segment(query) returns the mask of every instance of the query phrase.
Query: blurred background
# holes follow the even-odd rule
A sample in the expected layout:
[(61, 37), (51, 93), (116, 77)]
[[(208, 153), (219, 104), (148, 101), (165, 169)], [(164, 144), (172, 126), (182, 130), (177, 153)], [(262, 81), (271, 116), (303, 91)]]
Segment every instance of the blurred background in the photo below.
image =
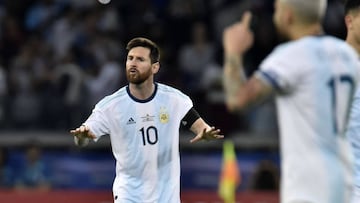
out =
[[(270, 100), (241, 114), (228, 114), (223, 103), (223, 93), (221, 83), (223, 54), (221, 44), (222, 31), (228, 25), (240, 19), (244, 10), (251, 10), (254, 16), (252, 26), (255, 36), (254, 46), (246, 55), (246, 71), (249, 75), (253, 73), (263, 58), (279, 43), (272, 22), (273, 0), (112, 0), (110, 4), (104, 5), (95, 0), (0, 0), (0, 188), (0, 198), (1, 202), (9, 202), (20, 193), (24, 195), (25, 191), (48, 191), (41, 195), (51, 194), (53, 202), (62, 197), (57, 191), (68, 191), (68, 197), (80, 198), (82, 191), (89, 191), (86, 202), (111, 202), (111, 190), (115, 167), (108, 137), (102, 138), (99, 142), (82, 149), (76, 148), (68, 131), (80, 125), (89, 115), (96, 102), (126, 84), (125, 71), (125, 45), (130, 39), (140, 36), (150, 38), (161, 47), (161, 69), (156, 78), (159, 82), (171, 85), (181, 90), (193, 99), (195, 107), (205, 120), (221, 129), (228, 139), (235, 142), (237, 158), (241, 171), (242, 181), (238, 189), (238, 198), (245, 198), (244, 202), (256, 202), (255, 197), (265, 202), (278, 202), (279, 165), (278, 134), (274, 102)], [(222, 142), (206, 142), (190, 145), (189, 140), (193, 135), (181, 128), (180, 150), (182, 163), (181, 189), (184, 202), (218, 202), (217, 191), (222, 160)], [(343, 18), (344, 12), (341, 0), (329, 0), (328, 11), (324, 22), (325, 32), (344, 39), (346, 32)], [(33, 195), (34, 202), (47, 202), (46, 197)], [(76, 199), (78, 203), (84, 200)]]

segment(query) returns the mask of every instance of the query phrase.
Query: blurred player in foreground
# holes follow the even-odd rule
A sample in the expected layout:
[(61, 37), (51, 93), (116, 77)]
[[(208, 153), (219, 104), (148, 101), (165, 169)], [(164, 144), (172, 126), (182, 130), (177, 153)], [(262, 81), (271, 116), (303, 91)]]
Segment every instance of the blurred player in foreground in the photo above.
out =
[(97, 141), (102, 135), (110, 135), (113, 154), (116, 160), (116, 175), (113, 185), (114, 202), (124, 203), (135, 202), (180, 203), (180, 168), (179, 145), (179, 128), (181, 123), (197, 135), (189, 142), (195, 142), (200, 140), (219, 139), (223, 138), (219, 130), (209, 126), (197, 113), (190, 98), (178, 90), (160, 83), (154, 83), (154, 76), (160, 68), (160, 55), (158, 47), (154, 42), (144, 38), (134, 38), (127, 45), (126, 73), (129, 84), (113, 94), (102, 99), (95, 107), (92, 113), (85, 123), (75, 130), (71, 130), (77, 145), (84, 146), (90, 139)]
[[(353, 101), (349, 120), (349, 124), (347, 132), (347, 136), (351, 142), (352, 148), (354, 152), (355, 163), (354, 194), (351, 202), (354, 203), (360, 202), (360, 90), (357, 90)], [(350, 45), (354, 47), (358, 54), (360, 55), (360, 0), (347, 0), (345, 4), (345, 21), (347, 29), (347, 35), (346, 40)], [(360, 58), (359, 60), (359, 67), (360, 65)]]
[(330, 36), (323, 35), (323, 30), (321, 25), (327, 6), (327, 0), (275, 0), (274, 22), (279, 33), (287, 42), (276, 47), (273, 51), (261, 64), (259, 69), (248, 81), (243, 70), (243, 54), (253, 45), (253, 35), (249, 28), (251, 13), (245, 13), (241, 21), (230, 26), (224, 31), (223, 44), (225, 53), (224, 70), (224, 86), (226, 94), (226, 103), (229, 111), (235, 111), (256, 103), (275, 93), (277, 107), (281, 140), (281, 203), (341, 203), (349, 202), (351, 194), (352, 171), (351, 152), (349, 143), (345, 136), (348, 114), (354, 92), (360, 79), (360, 69), (358, 65), (358, 57), (355, 51), (344, 41)]

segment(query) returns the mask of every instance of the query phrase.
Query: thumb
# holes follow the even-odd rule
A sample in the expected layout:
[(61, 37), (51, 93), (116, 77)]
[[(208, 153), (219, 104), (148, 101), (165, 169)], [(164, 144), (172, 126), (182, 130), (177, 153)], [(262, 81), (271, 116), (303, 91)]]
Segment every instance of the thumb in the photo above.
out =
[(250, 27), (251, 19), (252, 19), (252, 15), (250, 11), (246, 11), (242, 16), (241, 23), (245, 25), (246, 27)]
[(197, 136), (195, 137), (189, 141), (191, 142), (189, 143), (193, 143), (198, 141), (202, 138), (199, 136)]

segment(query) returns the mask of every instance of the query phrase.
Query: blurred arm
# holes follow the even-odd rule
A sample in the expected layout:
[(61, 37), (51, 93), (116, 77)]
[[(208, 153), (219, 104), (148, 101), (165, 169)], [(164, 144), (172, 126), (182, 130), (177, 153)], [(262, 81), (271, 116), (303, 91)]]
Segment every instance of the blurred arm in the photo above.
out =
[(225, 93), (225, 102), (229, 111), (234, 111), (243, 109), (249, 105), (259, 101), (272, 93), (272, 87), (255, 77), (251, 77), (248, 81), (243, 69), (243, 54), (253, 45), (253, 34), (250, 29), (251, 13), (249, 12), (245, 12), (241, 21), (234, 24), (225, 29), (223, 35), (223, 45), (225, 54), (224, 59), (223, 82)]

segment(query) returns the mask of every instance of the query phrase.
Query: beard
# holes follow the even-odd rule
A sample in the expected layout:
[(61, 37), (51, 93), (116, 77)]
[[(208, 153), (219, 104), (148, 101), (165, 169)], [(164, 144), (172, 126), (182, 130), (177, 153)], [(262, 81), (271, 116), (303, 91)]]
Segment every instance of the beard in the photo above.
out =
[(152, 72), (150, 68), (149, 70), (143, 73), (140, 73), (140, 72), (136, 70), (136, 72), (130, 72), (128, 69), (126, 73), (127, 81), (130, 83), (137, 84), (137, 85), (142, 83), (148, 79), (152, 74)]

